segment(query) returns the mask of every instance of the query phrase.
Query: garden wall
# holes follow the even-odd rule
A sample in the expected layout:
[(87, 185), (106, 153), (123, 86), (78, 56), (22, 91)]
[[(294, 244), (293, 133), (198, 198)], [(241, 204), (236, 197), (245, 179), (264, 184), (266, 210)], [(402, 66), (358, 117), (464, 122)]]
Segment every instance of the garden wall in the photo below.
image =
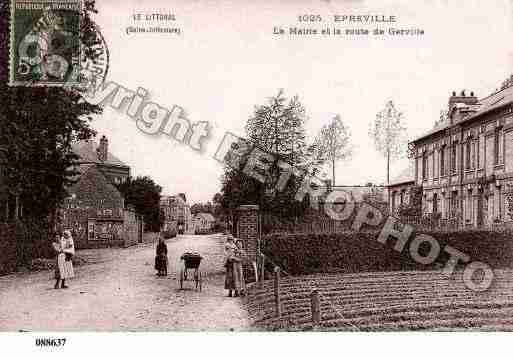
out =
[[(332, 234), (275, 234), (264, 236), (264, 253), (276, 263), (293, 275), (327, 272), (391, 271), (404, 270), (422, 270), (442, 268), (450, 257), (443, 249), (448, 244), (471, 257), (471, 261), (481, 261), (495, 268), (513, 267), (513, 236), (511, 232), (469, 231), (451, 232), (421, 232), (432, 236), (438, 240), (442, 249), (436, 261), (430, 265), (424, 265), (416, 263), (409, 254), (409, 244), (416, 234), (413, 233), (401, 254), (392, 248), (396, 242), (395, 238), (390, 237), (385, 245), (377, 241), (379, 232), (347, 232)], [(427, 245), (420, 247), (420, 254), (426, 254), (429, 249)]]

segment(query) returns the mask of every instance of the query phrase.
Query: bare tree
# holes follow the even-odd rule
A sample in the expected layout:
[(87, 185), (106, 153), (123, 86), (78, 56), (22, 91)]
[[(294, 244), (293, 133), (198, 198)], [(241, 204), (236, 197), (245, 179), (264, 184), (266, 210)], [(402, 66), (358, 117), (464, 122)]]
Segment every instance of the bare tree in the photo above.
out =
[(398, 158), (403, 150), (406, 143), (406, 128), (403, 124), (403, 113), (397, 110), (392, 101), (388, 101), (386, 104), (384, 109), (377, 113), (375, 121), (370, 125), (369, 132), (369, 136), (373, 139), (376, 149), (387, 159), (387, 184), (390, 184), (390, 160), (393, 159)]
[(344, 124), (339, 115), (336, 115), (329, 124), (323, 126), (315, 141), (314, 145), (320, 156), (331, 163), (332, 169), (332, 184), (335, 185), (335, 179), (336, 181), (335, 172), (336, 162), (348, 159), (352, 154), (351, 134), (349, 128)]

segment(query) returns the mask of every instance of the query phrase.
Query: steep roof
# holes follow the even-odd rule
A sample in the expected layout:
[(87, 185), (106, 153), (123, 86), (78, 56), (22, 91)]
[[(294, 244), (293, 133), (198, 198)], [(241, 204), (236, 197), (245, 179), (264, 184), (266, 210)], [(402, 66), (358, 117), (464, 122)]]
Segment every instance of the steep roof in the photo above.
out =
[(120, 160), (111, 153), (109, 151), (107, 154), (107, 160), (102, 162), (98, 159), (98, 155), (96, 151), (97, 146), (94, 142), (90, 140), (91, 141), (82, 141), (75, 143), (72, 147), (74, 153), (80, 157), (79, 162), (82, 163), (87, 163), (106, 164), (114, 166), (119, 166), (128, 167), (125, 163)]
[[(469, 106), (476, 111), (461, 121), (457, 122), (458, 125), (469, 121), (489, 112), (511, 103), (513, 103), (513, 86), (510, 86), (492, 94), (482, 99), (480, 99), (476, 105)], [(437, 124), (435, 127), (418, 137), (413, 140), (414, 142), (427, 137), (452, 126), (449, 121), (445, 121), (445, 122)]]
[(414, 169), (412, 164), (409, 165), (409, 166), (401, 171), (398, 176), (397, 176), (391, 181), (387, 187), (406, 183), (410, 182), (414, 182)]
[(78, 181), (66, 189), (69, 195), (75, 195), (77, 199), (90, 199), (94, 198), (107, 199), (110, 201), (122, 201), (123, 196), (114, 185), (111, 184), (100, 170), (93, 164), (88, 164), (84, 165), (80, 165), (78, 169), (80, 173), (77, 177)]

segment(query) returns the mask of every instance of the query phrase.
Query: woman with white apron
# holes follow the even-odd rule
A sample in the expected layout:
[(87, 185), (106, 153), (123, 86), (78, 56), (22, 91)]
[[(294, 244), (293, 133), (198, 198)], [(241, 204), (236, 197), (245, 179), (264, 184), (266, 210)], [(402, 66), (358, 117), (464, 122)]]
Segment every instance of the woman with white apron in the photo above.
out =
[(68, 288), (65, 283), (65, 280), (74, 277), (74, 272), (72, 262), (72, 258), (75, 253), (74, 242), (70, 231), (66, 230), (68, 231), (64, 231), (62, 237), (57, 234), (53, 243), (53, 248), (57, 253), (55, 269), (55, 276), (56, 282), (54, 287), (55, 289), (64, 288)]

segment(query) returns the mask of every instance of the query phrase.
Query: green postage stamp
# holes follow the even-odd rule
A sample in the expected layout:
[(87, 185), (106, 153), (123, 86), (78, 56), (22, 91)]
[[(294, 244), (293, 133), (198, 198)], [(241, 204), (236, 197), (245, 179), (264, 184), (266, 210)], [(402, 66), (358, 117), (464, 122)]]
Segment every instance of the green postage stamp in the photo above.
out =
[(81, 0), (11, 0), (10, 57), (10, 85), (17, 86), (51, 86), (78, 85), (80, 78), (80, 52), (81, 48), (80, 33)]

